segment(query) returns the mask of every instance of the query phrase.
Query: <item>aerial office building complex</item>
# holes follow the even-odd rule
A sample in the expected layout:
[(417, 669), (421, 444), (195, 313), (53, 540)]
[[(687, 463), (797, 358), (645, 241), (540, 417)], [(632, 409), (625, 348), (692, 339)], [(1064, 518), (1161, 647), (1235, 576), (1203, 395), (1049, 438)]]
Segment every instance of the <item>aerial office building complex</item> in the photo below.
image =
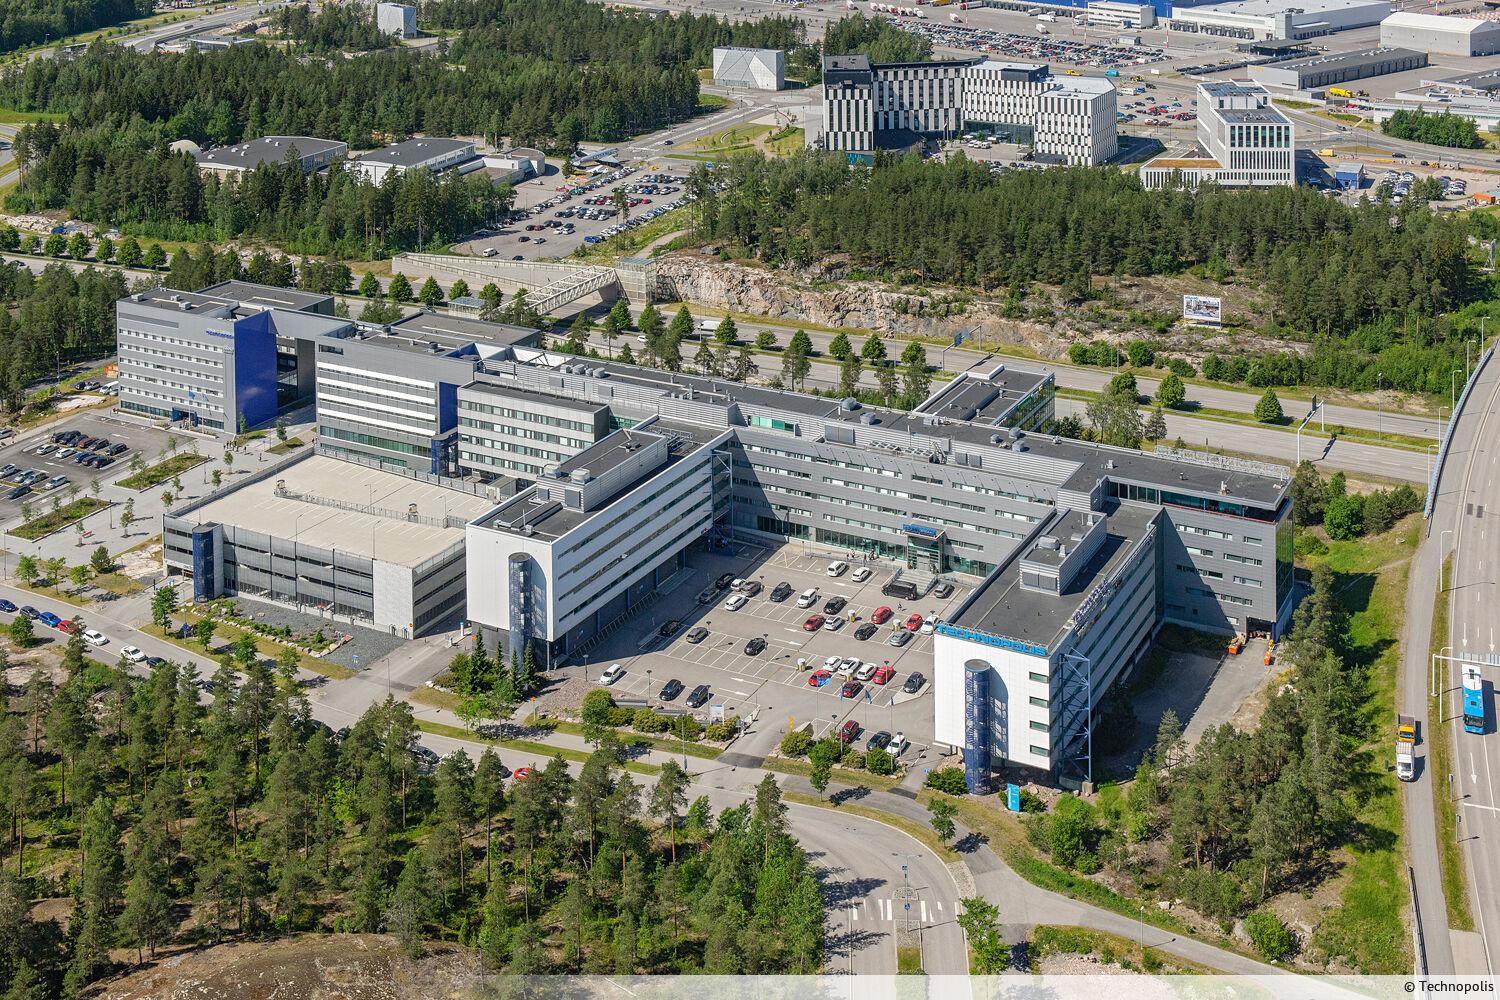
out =
[[(1065, 778), (1085, 778), (1092, 721), (1108, 688), (1140, 659), (1163, 621), (1223, 632), (1279, 634), (1290, 618), (1292, 541), (1287, 469), (1172, 450), (1149, 454), (1056, 438), (1042, 432), (1055, 413), (1053, 376), (993, 363), (944, 384), (911, 412), (544, 352), (520, 332), (478, 324), (409, 336), (385, 330), (314, 335), (320, 439), (315, 456), (167, 514), (167, 564), (194, 577), (195, 594), (253, 593), (411, 634), (427, 632), (455, 616), (454, 575), (463, 566), (462, 614), (496, 645), (553, 666), (577, 657), (685, 570), (690, 551), (730, 540), (788, 541), (886, 562), (889, 585), (921, 598), (940, 576), (963, 576), (979, 587), (937, 630), (934, 675), (938, 740), (965, 750), (976, 785), (1002, 762)], [(412, 462), (387, 442), (341, 439), (346, 422), (416, 443)], [(425, 315), (428, 325), (473, 322)], [(429, 372), (414, 366), (419, 357), (444, 366)], [(323, 349), (360, 347), (329, 358)]]
[(1199, 151), (1189, 156), (1167, 155), (1142, 164), (1141, 177), (1144, 187), (1158, 189), (1176, 185), (1191, 187), (1208, 180), (1226, 186), (1289, 186), (1296, 182), (1294, 127), (1290, 120), (1272, 104), (1269, 93), (1260, 86), (1229, 82), (1199, 84), (1197, 102)]
[(823, 148), (863, 157), (880, 150), (903, 150), (919, 146), (927, 138), (951, 138), (965, 131), (982, 131), (1003, 141), (1031, 145), (1038, 158), (1073, 164), (1101, 164), (1117, 152), (1117, 99), (1114, 85), (1104, 78), (1053, 77), (1046, 65), (974, 59), (915, 63), (871, 64), (865, 56), (827, 56), (824, 61)]

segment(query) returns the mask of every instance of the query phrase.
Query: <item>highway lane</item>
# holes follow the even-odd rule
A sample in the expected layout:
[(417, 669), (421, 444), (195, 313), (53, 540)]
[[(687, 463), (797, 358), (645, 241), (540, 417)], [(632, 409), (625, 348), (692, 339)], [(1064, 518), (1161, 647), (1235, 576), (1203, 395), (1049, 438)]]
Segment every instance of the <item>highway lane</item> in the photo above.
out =
[[(924, 949), (929, 974), (966, 975), (967, 955), (962, 933), (956, 924), (958, 889), (942, 861), (917, 841), (893, 827), (849, 814), (834, 814), (821, 808), (788, 804), (788, 825), (819, 870), (828, 907), (827, 972), (892, 975), (896, 970), (894, 928), (900, 906), (892, 895), (904, 883), (913, 887), (913, 909), (923, 925)], [(90, 659), (114, 665), (123, 647), (134, 644), (148, 654), (195, 665), (205, 679), (218, 667), (215, 661), (140, 631), (105, 604), (85, 609), (19, 588), (0, 583), (0, 596), (69, 619), (79, 619), (111, 640), (104, 647), (88, 647)], [(384, 678), (359, 677), (349, 681), (327, 681), (304, 671), (301, 680), (314, 682), (308, 693), (313, 717), (337, 730), (352, 724), (365, 709), (385, 698)], [(762, 772), (740, 772), (714, 762), (692, 759), (689, 770), (695, 774), (688, 796), (707, 795), (717, 810), (753, 799), (753, 783)], [(461, 747), (473, 757), (483, 751), (481, 744), (423, 733), (418, 740), (439, 756)], [(534, 753), (496, 747), (500, 759), (511, 768), (542, 763)], [(347, 685), (362, 695), (360, 704), (326, 695)], [(37, 635), (46, 641), (66, 643), (66, 635), (37, 625)], [(138, 600), (113, 604), (140, 607)], [(636, 776), (649, 790), (651, 779)]]
[[(1454, 749), (1452, 787), (1460, 808), (1459, 835), (1472, 882), (1472, 898), (1477, 929), (1483, 941), (1485, 968), (1494, 973), (1497, 958), (1486, 937), (1491, 927), (1500, 933), (1500, 794), (1500, 735), (1496, 734), (1494, 695), (1500, 672), (1496, 632), (1500, 619), (1500, 587), (1496, 567), (1500, 565), (1500, 521), (1493, 537), (1489, 532), (1500, 498), (1500, 367), (1492, 360), (1462, 413), (1443, 479), (1443, 507), (1431, 526), (1440, 553), (1451, 551), (1454, 557), (1449, 599), (1452, 653), (1464, 663), (1478, 665), (1486, 683), (1487, 731), (1484, 735), (1463, 732), (1460, 664), (1454, 663), (1442, 673), (1443, 717), (1437, 724), (1449, 726)], [(1449, 776), (1433, 775), (1434, 780), (1445, 782)]]

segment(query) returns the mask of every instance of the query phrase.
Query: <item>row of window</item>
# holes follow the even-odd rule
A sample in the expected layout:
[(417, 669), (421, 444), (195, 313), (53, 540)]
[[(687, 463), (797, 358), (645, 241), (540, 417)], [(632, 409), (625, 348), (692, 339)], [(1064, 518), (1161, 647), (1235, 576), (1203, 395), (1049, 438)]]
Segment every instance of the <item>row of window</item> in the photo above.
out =
[(319, 429), (320, 437), (331, 438), (365, 446), (420, 456), (429, 455), (428, 447), (388, 438), (320, 424)]
[[(461, 428), (467, 428), (527, 440), (541, 441), (582, 451), (593, 443), (590, 439), (582, 439), (535, 429), (531, 427), (499, 424), (467, 417), (460, 417), (458, 423)], [(510, 445), (492, 443), (488, 446), (503, 449)]]
[(120, 328), (121, 340), (133, 339), (150, 341), (217, 354), (222, 354), (222, 348), (216, 344), (207, 342), (160, 335), (122, 326)]
[(526, 410), (520, 410), (509, 407), (479, 403), (467, 398), (459, 398), (458, 407), (462, 410), (547, 426), (584, 432), (592, 434), (595, 429), (593, 422), (577, 420)]

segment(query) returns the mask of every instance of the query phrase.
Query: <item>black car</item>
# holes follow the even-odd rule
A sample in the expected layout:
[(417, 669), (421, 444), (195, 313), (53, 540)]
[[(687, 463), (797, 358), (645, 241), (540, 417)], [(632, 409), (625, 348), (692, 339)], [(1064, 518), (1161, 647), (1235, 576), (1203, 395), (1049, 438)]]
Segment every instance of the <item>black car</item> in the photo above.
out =
[(673, 678), (664, 685), (659, 694), (660, 701), (671, 701), (680, 695), (684, 688), (684, 686), (680, 680)]
[(838, 614), (848, 603), (846, 598), (835, 595), (825, 602), (823, 609), (824, 615), (831, 615)]
[(755, 656), (764, 651), (767, 645), (766, 640), (759, 637), (755, 637), (748, 641), (744, 648), (745, 654), (749, 656)]
[(879, 731), (872, 735), (867, 742), (867, 750), (884, 749), (890, 744), (892, 738), (890, 733), (885, 731)]
[(8, 600), (0, 599), (0, 611), (7, 613), (13, 613), (18, 610), (17, 605)]
[(665, 623), (659, 628), (658, 633), (663, 638), (670, 637), (680, 630), (683, 622), (674, 619)]
[(719, 590), (723, 590), (728, 588), (735, 578), (734, 574), (730, 572), (725, 572), (715, 581), (715, 588)]
[(783, 581), (779, 583), (773, 589), (768, 596), (770, 601), (778, 603), (785, 601), (793, 593), (793, 589), (789, 583)]
[(908, 677), (903, 685), (903, 692), (908, 693), (917, 693), (925, 683), (925, 677), (920, 671), (913, 671)]
[(28, 618), (34, 620), (38, 619), (40, 616), (40, 612), (32, 606), (21, 606), (19, 611)]
[(855, 638), (860, 641), (867, 641), (875, 635), (879, 628), (877, 624), (868, 621), (861, 624), (853, 633)]
[(691, 644), (696, 644), (700, 643), (709, 636), (710, 632), (706, 627), (698, 626), (689, 631), (685, 637), (686, 641)]
[(700, 707), (707, 702), (710, 696), (710, 688), (706, 685), (700, 684), (691, 691), (686, 700), (687, 705), (692, 708), (696, 708)]

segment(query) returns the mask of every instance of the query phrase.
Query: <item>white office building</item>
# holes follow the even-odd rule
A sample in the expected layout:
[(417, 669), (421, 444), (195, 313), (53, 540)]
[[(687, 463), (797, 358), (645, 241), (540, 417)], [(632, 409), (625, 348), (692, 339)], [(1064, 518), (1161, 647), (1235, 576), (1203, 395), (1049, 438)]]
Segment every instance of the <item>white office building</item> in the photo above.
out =
[(824, 59), (823, 148), (858, 154), (909, 148), (928, 138), (950, 138), (964, 131), (986, 132), (1000, 141), (1031, 146), (1040, 157), (1070, 164), (1094, 164), (1106, 161), (1117, 152), (1116, 93), (1113, 84), (1105, 78), (1053, 77), (1046, 65), (995, 60), (956, 60), (924, 63), (870, 64), (865, 56), (837, 56)]
[(1231, 0), (1227, 2), (1187, 6), (1174, 3), (1168, 24), (1170, 30), (1252, 40), (1283, 39), (1297, 40), (1323, 36), (1339, 31), (1379, 24), (1392, 12), (1390, 0), (1298, 0), (1294, 4), (1283, 0)]
[(392, 3), (377, 3), (376, 8), (377, 27), (380, 31), (403, 39), (416, 37), (417, 33), (415, 6)]
[(1141, 166), (1142, 185), (1155, 189), (1173, 186), (1193, 187), (1208, 180), (1226, 186), (1287, 186), (1296, 183), (1294, 124), (1272, 104), (1270, 94), (1258, 85), (1233, 82), (1199, 84), (1197, 102), (1199, 151), (1192, 155), (1158, 157)]
[(785, 53), (778, 49), (761, 49), (730, 47), (718, 47), (713, 50), (713, 76), (715, 84), (720, 86), (775, 91), (785, 88)]

